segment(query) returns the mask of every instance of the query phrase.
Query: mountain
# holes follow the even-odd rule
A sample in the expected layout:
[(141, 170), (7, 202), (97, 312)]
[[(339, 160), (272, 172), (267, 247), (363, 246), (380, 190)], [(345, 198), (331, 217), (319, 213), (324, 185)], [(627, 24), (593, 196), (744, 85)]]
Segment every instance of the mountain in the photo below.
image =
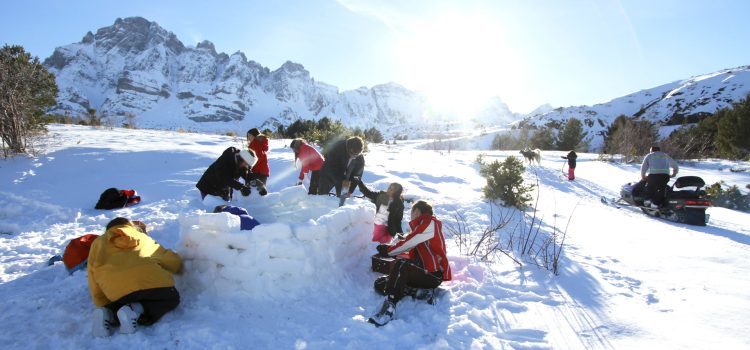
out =
[(741, 66), (670, 83), (617, 98), (605, 103), (588, 106), (563, 107), (540, 113), (536, 111), (529, 114), (516, 125), (521, 126), (527, 125), (538, 127), (546, 126), (557, 128), (571, 118), (576, 118), (582, 121), (591, 141), (590, 146), (594, 151), (600, 149), (603, 143), (603, 136), (608, 126), (621, 114), (642, 120), (651, 121), (661, 128), (661, 136), (665, 136), (680, 125), (694, 123), (720, 109), (731, 106), (731, 104), (747, 97), (750, 92), (750, 66)]
[[(56, 75), (59, 91), (58, 104), (51, 113), (85, 117), (92, 108), (116, 126), (132, 115), (139, 127), (212, 131), (243, 130), (252, 127), (270, 128), (291, 123), (299, 119), (319, 119), (325, 116), (340, 120), (350, 127), (376, 127), (387, 135), (404, 129), (417, 130), (424, 124), (424, 115), (435, 115), (423, 95), (394, 83), (390, 83), (340, 92), (337, 87), (315, 80), (302, 64), (288, 61), (273, 71), (237, 52), (232, 54), (217, 53), (212, 42), (204, 41), (193, 47), (186, 46), (172, 33), (139, 16), (116, 20), (114, 24), (86, 34), (80, 42), (57, 48), (44, 64)], [(505, 107), (484, 111), (480, 119), (490, 123), (504, 123), (521, 119)]]

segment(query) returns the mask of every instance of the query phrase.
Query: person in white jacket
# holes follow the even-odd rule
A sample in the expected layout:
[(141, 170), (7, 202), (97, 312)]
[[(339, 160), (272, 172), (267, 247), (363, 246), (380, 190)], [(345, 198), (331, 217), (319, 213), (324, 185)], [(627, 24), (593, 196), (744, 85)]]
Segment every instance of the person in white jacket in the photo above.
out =
[(678, 164), (668, 155), (660, 150), (659, 146), (651, 146), (649, 154), (645, 157), (641, 166), (641, 178), (646, 181), (646, 185), (644, 197), (644, 205), (654, 208), (659, 208), (663, 203), (665, 196), (665, 190), (670, 178), (670, 167), (672, 170), (671, 177), (676, 176), (679, 169)]

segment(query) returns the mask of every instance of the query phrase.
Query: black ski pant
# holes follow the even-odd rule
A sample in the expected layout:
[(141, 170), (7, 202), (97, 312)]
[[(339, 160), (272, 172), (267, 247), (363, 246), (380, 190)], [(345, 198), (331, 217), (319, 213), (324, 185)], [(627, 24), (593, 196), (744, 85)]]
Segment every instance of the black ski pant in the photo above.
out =
[(669, 174), (650, 174), (647, 176), (647, 180), (644, 197), (644, 200), (651, 200), (652, 203), (661, 206), (665, 198), (665, 190), (670, 178)]
[(163, 315), (177, 307), (180, 302), (180, 297), (178, 291), (173, 287), (166, 287), (162, 288), (157, 288), (141, 290), (133, 292), (109, 304), (105, 305), (105, 307), (115, 313), (124, 305), (137, 302), (143, 306), (144, 311), (137, 321), (141, 325), (150, 325), (158, 321)]
[(337, 181), (331, 176), (321, 171), (317, 189), (317, 195), (327, 195), (334, 187), (336, 191), (336, 196), (340, 196), (342, 187), (342, 181)]
[(378, 286), (383, 280), (376, 280), (375, 285), (375, 289), (383, 288), (383, 292), (392, 301), (396, 303), (402, 299), (406, 294), (406, 287), (430, 289), (437, 288), (442, 282), (442, 273), (431, 273), (411, 261), (404, 259), (398, 259), (390, 271), (385, 281), (385, 287)]
[(311, 173), (310, 178), (310, 182), (308, 192), (309, 195), (317, 195), (320, 181), (320, 170), (312, 170)]

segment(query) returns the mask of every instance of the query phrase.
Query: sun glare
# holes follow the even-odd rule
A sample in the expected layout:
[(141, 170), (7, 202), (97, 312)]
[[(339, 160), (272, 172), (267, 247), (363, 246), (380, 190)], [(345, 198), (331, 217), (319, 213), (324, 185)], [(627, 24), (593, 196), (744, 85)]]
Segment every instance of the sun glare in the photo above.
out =
[(427, 21), (414, 22), (404, 29), (397, 50), (401, 67), (400, 75), (407, 86), (424, 92), (435, 110), (464, 118), (480, 110), (492, 96), (502, 96), (503, 92), (512, 89), (512, 84), (519, 81), (523, 73), (523, 67), (515, 51), (504, 38), (501, 23), (493, 22), (479, 15), (467, 16), (450, 15)]

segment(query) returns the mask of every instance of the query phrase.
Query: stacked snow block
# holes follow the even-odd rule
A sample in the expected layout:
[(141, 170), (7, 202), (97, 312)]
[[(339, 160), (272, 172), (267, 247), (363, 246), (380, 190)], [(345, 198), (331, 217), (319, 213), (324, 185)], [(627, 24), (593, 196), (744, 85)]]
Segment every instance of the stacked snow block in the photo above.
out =
[[(374, 213), (371, 205), (364, 201), (352, 201), (342, 208), (337, 206), (336, 199), (319, 196), (308, 196), (302, 186), (280, 193), (273, 206), (265, 207), (272, 212), (257, 213), (261, 224), (250, 231), (241, 231), (239, 217), (226, 213), (197, 213), (180, 217), (180, 240), (178, 249), (185, 262), (185, 272), (183, 280), (187, 287), (214, 294), (242, 293), (255, 298), (277, 298), (281, 296), (304, 296), (312, 288), (331, 287), (331, 284), (344, 283), (365, 269), (370, 250), (369, 240), (373, 222)], [(267, 222), (260, 218), (276, 218), (278, 222)]]

